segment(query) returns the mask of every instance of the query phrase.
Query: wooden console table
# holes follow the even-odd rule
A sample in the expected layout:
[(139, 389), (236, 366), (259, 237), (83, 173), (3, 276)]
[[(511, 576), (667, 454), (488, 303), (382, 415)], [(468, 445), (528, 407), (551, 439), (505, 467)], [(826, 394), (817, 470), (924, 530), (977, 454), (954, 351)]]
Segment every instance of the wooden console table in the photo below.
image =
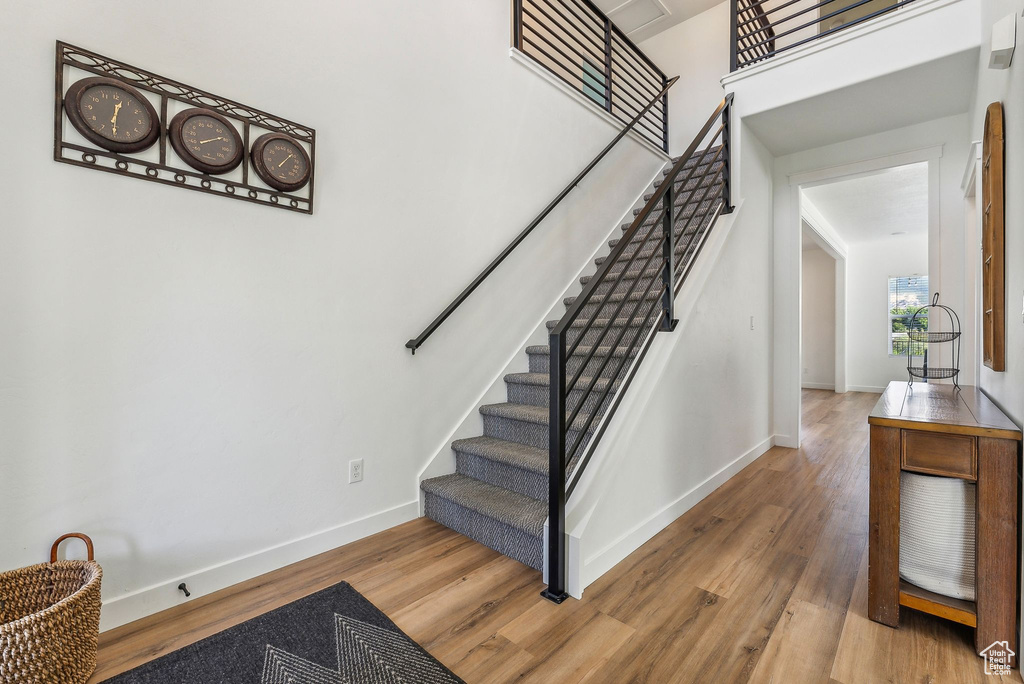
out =
[[(891, 382), (870, 415), (870, 478), (868, 612), (870, 619), (897, 628), (901, 605), (975, 627), (975, 644), (978, 651), (999, 640), (1016, 646), (1018, 554), (1018, 446), (1023, 433), (976, 387), (899, 382)], [(971, 602), (934, 594), (899, 578), (900, 470), (958, 478), (976, 483), (976, 602)]]

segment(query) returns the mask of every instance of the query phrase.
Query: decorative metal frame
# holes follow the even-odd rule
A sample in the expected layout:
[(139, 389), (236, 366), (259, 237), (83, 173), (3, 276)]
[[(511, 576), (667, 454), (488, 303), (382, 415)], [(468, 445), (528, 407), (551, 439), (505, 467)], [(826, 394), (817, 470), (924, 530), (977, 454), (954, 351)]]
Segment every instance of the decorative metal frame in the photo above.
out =
[[(54, 161), (264, 205), (301, 213), (312, 214), (315, 167), (315, 130), (311, 128), (112, 59), (58, 40), (56, 46), (54, 131)], [(117, 79), (133, 87), (159, 96), (159, 162), (154, 162), (64, 140), (64, 73), (67, 66), (97, 75)], [(187, 105), (209, 109), (243, 125), (243, 156), (241, 182), (199, 172), (183, 163), (179, 166), (168, 162), (168, 104), (171, 99)], [(307, 197), (253, 185), (248, 182), (253, 171), (250, 157), (250, 126), (286, 134), (309, 145), (310, 171)], [(112, 160), (112, 165), (101, 164), (99, 159)]]

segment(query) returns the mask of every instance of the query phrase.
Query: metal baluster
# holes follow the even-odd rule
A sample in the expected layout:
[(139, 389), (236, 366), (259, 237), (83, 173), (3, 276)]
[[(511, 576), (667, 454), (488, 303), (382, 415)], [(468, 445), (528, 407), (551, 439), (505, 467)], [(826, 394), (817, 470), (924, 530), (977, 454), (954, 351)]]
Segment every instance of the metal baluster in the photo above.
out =
[(672, 332), (676, 327), (678, 320), (673, 318), (674, 310), (674, 252), (675, 248), (673, 207), (674, 199), (674, 185), (676, 177), (667, 179), (666, 190), (663, 200), (665, 209), (663, 224), (664, 235), (663, 244), (663, 271), (662, 280), (665, 290), (662, 299), (663, 314), (660, 331)]
[(731, 110), (733, 95), (729, 94), (726, 98), (725, 105), (722, 114), (723, 119), (722, 122), (723, 170), (722, 174), (723, 180), (723, 206), (722, 213), (727, 214), (732, 213), (734, 207), (731, 201), (731, 173), (732, 169), (731, 140)]
[(738, 68), (738, 52), (739, 28), (738, 3), (742, 0), (730, 0), (730, 72), (735, 72)]
[(550, 383), (549, 482), (548, 505), (549, 509), (547, 553), (548, 586), (540, 595), (555, 603), (561, 603), (569, 596), (566, 592), (565, 493), (566, 469), (565, 447), (566, 433), (566, 338), (560, 332), (554, 332), (549, 336), (550, 350), (549, 362)]
[(605, 90), (605, 109), (610, 112), (612, 111), (612, 53), (611, 20), (605, 16), (604, 29), (604, 52)]

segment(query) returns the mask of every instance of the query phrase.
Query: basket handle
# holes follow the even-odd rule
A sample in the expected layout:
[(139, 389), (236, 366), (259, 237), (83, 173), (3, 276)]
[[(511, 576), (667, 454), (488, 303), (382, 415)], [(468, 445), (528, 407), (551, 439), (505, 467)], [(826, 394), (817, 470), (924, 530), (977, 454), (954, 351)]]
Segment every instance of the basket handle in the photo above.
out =
[(52, 544), (50, 555), (50, 563), (57, 563), (58, 546), (65, 540), (69, 538), (78, 538), (85, 542), (87, 550), (87, 555), (88, 561), (94, 561), (94, 549), (92, 539), (84, 534), (80, 533), (69, 533), (61, 536)]

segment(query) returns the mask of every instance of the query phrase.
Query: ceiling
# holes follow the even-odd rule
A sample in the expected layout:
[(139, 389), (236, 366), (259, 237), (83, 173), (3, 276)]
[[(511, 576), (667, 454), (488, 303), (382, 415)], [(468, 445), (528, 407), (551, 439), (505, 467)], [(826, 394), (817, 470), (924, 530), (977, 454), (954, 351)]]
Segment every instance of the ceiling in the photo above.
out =
[(775, 157), (915, 124), (925, 121), (968, 112), (977, 75), (978, 52), (975, 48), (886, 75), (747, 117), (743, 120)]
[(723, 0), (594, 0), (595, 4), (601, 8), (621, 30), (629, 36), (634, 42), (638, 43), (711, 8)]
[(928, 163), (922, 163), (892, 168), (854, 178), (803, 189), (804, 196), (811, 202), (847, 244), (891, 238), (894, 232), (904, 232), (910, 235), (928, 234)]

